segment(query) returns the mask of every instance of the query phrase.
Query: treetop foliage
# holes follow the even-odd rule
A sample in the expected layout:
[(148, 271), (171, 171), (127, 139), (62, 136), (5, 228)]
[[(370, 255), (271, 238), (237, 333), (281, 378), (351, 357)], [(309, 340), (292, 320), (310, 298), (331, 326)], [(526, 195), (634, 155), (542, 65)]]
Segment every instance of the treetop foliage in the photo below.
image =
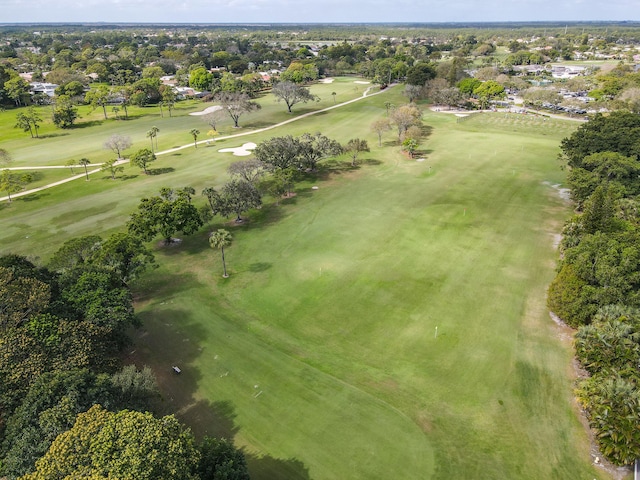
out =
[(595, 430), (600, 449), (615, 465), (628, 465), (640, 456), (640, 432), (637, 427), (637, 419), (640, 414), (640, 378), (637, 367), (640, 361), (639, 309), (640, 305), (640, 220), (638, 213), (640, 186), (640, 165), (638, 161), (640, 121), (637, 115), (626, 112), (614, 112), (607, 116), (598, 115), (562, 141), (562, 153), (570, 169), (567, 179), (580, 211), (565, 224), (561, 246), (563, 255), (557, 276), (548, 288), (548, 307), (570, 325), (579, 329), (575, 338), (576, 355), (591, 377), (580, 382), (577, 395), (587, 414), (591, 427)]

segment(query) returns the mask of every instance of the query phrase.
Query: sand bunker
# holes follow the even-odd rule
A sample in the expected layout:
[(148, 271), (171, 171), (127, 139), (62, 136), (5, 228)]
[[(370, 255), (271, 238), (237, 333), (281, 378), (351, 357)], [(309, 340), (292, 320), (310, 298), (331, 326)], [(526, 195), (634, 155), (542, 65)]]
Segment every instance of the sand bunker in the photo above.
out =
[(255, 149), (257, 145), (252, 142), (248, 142), (239, 147), (231, 148), (227, 148), (218, 150), (218, 152), (223, 153), (232, 153), (236, 156), (246, 156), (251, 155), (251, 150)]
[(356, 84), (362, 84), (367, 85), (371, 83), (372, 82), (366, 81), (357, 81), (357, 80), (353, 82)]
[(207, 107), (205, 110), (198, 112), (193, 112), (188, 115), (198, 116), (205, 115), (212, 112), (223, 109), (222, 108), (222, 107), (218, 105), (214, 106)]
[(319, 83), (328, 83), (326, 84), (332, 83), (334, 82), (334, 78), (324, 78), (319, 80)]

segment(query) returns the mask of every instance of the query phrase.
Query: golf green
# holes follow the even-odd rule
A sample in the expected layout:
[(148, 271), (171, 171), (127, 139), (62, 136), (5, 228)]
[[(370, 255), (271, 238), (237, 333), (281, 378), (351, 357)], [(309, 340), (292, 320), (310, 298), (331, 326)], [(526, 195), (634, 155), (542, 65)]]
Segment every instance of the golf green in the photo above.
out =
[[(554, 186), (564, 181), (556, 160), (560, 138), (575, 126), (558, 120), (555, 129), (538, 119), (513, 118), (500, 113), (468, 118), (426, 111), (425, 132), (416, 160), (402, 154), (392, 131), (384, 136), (382, 148), (368, 126), (385, 115), (385, 102), (402, 103), (398, 87), (383, 94), (253, 136), (222, 142), (226, 148), (275, 136), (319, 131), (343, 143), (353, 137), (367, 138), (371, 149), (353, 169), (346, 158), (325, 161), (322, 170), (296, 185), (295, 196), (275, 202), (272, 198), (239, 225), (221, 219), (175, 246), (152, 245), (160, 268), (146, 274), (137, 286), (138, 310), (144, 323), (128, 355), (131, 360), (151, 365), (159, 378), (167, 410), (173, 410), (199, 434), (225, 435), (245, 450), (253, 479), (419, 479), (484, 478), (488, 479), (605, 478), (590, 465), (588, 439), (572, 397), (571, 349), (545, 311), (545, 288), (554, 275), (554, 239), (570, 209)], [(124, 180), (93, 179), (78, 186), (62, 186), (40, 198), (3, 208), (0, 214), (7, 226), (1, 240), (23, 252), (50, 238), (44, 256), (71, 235), (108, 232), (121, 228), (140, 197), (166, 186), (216, 186), (226, 182), (226, 166), (237, 158), (206, 147), (161, 157), (152, 167), (172, 170), (146, 177), (129, 167)], [(230, 278), (223, 279), (219, 252), (208, 247), (207, 232), (224, 227), (233, 234), (233, 244), (225, 250)], [(24, 232), (33, 229), (34, 237), (24, 242)], [(184, 373), (175, 376), (171, 366), (178, 365)]]

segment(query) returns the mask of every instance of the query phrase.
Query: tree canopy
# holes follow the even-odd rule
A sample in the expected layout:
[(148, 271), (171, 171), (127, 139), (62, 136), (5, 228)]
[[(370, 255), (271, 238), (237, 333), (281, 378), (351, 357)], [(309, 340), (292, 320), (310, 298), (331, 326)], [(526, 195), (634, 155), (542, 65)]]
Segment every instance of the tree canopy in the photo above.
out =
[(184, 189), (175, 191), (168, 188), (163, 188), (159, 195), (141, 199), (137, 211), (132, 214), (128, 223), (129, 232), (145, 241), (149, 241), (159, 234), (163, 237), (167, 244), (171, 243), (173, 235), (178, 232), (188, 235), (196, 232), (203, 224), (202, 220), (197, 209), (191, 202), (191, 195)]
[(23, 480), (33, 480), (93, 475), (102, 477), (121, 478), (183, 480), (196, 479), (194, 468), (198, 463), (200, 457), (192, 433), (180, 424), (173, 416), (166, 416), (159, 419), (155, 418), (149, 413), (124, 410), (115, 413), (107, 411), (99, 405), (94, 405), (85, 413), (79, 414), (72, 428), (57, 437), (45, 455), (37, 462), (35, 471), (22, 477)]
[(239, 128), (239, 118), (246, 113), (247, 113), (261, 109), (261, 105), (251, 100), (247, 94), (238, 92), (231, 92), (223, 91), (216, 95), (216, 99), (234, 122), (234, 127)]
[(303, 86), (297, 84), (291, 81), (283, 81), (273, 85), (272, 92), (278, 101), (284, 101), (287, 106), (288, 112), (292, 113), (292, 106), (298, 103), (307, 103), (305, 102), (316, 100), (316, 96), (310, 93), (309, 89)]

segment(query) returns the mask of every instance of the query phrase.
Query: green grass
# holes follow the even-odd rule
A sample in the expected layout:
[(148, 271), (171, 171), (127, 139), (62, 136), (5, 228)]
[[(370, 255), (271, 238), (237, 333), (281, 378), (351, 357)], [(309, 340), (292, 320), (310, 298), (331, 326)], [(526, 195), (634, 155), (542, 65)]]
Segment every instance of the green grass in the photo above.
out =
[[(215, 223), (173, 248), (154, 247), (160, 267), (144, 277), (137, 288), (138, 310), (145, 324), (129, 354), (132, 360), (152, 365), (162, 385), (167, 410), (174, 410), (197, 432), (229, 437), (246, 450), (253, 479), (492, 478), (524, 479), (605, 478), (589, 464), (588, 442), (572, 402), (569, 345), (563, 344), (546, 312), (544, 297), (556, 256), (552, 242), (569, 210), (550, 185), (564, 181), (556, 161), (559, 139), (576, 125), (562, 123), (547, 131), (543, 125), (502, 124), (499, 116), (484, 115), (459, 123), (452, 115), (425, 113), (429, 136), (421, 144), (422, 163), (402, 156), (390, 131), (380, 149), (368, 126), (385, 112), (384, 102), (402, 103), (399, 87), (375, 97), (258, 135), (220, 142), (226, 147), (279, 135), (319, 131), (342, 142), (354, 137), (367, 138), (372, 149), (358, 169), (350, 169), (345, 159), (329, 162), (325, 170), (297, 185), (296, 196), (254, 211), (243, 226), (227, 225), (235, 239), (226, 251), (230, 278), (222, 280), (219, 253), (208, 248), (207, 232), (224, 224)], [(226, 180), (225, 167), (238, 157), (217, 153), (218, 144), (163, 156), (151, 167), (174, 170), (146, 177), (129, 166), (124, 180), (92, 179), (55, 188), (32, 200), (19, 200), (0, 209), (2, 249), (47, 256), (69, 236), (117, 230), (141, 198), (162, 186), (219, 185)], [(183, 375), (173, 375), (171, 365), (180, 365)]]
[[(165, 108), (163, 117), (158, 106), (129, 108), (129, 120), (115, 119), (111, 110), (107, 109), (108, 119), (104, 119), (102, 108), (94, 110), (87, 106), (79, 106), (79, 118), (76, 128), (63, 130), (55, 128), (50, 119), (51, 111), (49, 106), (36, 107), (43, 121), (39, 134), (40, 138), (31, 139), (29, 133), (13, 127), (18, 110), (14, 109), (0, 112), (1, 137), (3, 146), (13, 157), (13, 166), (65, 165), (68, 160), (86, 157), (94, 163), (100, 163), (114, 157), (114, 153), (104, 148), (104, 143), (113, 133), (131, 136), (133, 147), (123, 153), (129, 154), (141, 148), (148, 148), (150, 144), (146, 132), (154, 125), (160, 129), (158, 136), (158, 147), (160, 151), (188, 143), (194, 139), (189, 132), (195, 128), (201, 131), (200, 140), (206, 139), (210, 128), (200, 117), (187, 115), (213, 105), (195, 101), (177, 102), (171, 118)], [(219, 132), (223, 136), (265, 127), (317, 109), (328, 107), (335, 103), (331, 92), (336, 92), (335, 101), (339, 103), (361, 96), (368, 85), (354, 84), (354, 78), (343, 77), (330, 84), (316, 84), (311, 86), (311, 92), (318, 96), (318, 102), (294, 105), (292, 114), (288, 113), (284, 103), (278, 103), (272, 95), (268, 94), (257, 99), (263, 108), (256, 112), (243, 115), (240, 119), (241, 130), (234, 129), (231, 120), (227, 118), (220, 122)]]

